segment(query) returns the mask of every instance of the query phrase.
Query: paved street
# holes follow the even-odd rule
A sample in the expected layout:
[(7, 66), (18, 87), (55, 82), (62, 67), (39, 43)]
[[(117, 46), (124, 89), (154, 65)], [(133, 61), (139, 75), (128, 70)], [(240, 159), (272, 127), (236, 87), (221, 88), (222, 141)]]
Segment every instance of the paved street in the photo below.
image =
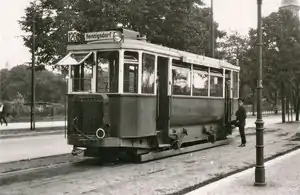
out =
[(192, 192), (185, 194), (188, 195), (242, 195), (240, 194), (249, 195), (300, 195), (300, 187), (299, 183), (300, 179), (300, 171), (299, 167), (300, 161), (300, 150), (284, 155), (266, 163), (266, 178), (267, 186), (263, 187), (253, 187), (254, 179), (254, 168), (247, 170), (229, 177), (210, 184)]
[(71, 146), (67, 145), (67, 141), (64, 137), (64, 135), (46, 135), (48, 136), (24, 137), (20, 138), (4, 139), (0, 139), (0, 163), (26, 159), (34, 158), (53, 155), (62, 154), (71, 152), (72, 148)]
[[(45, 135), (47, 136), (28, 137), (8, 139), (0, 139), (0, 162), (6, 162), (25, 159), (54, 155), (66, 153), (70, 153), (72, 148), (72, 147), (67, 145), (67, 141), (64, 137), (64, 135)], [(281, 122), (281, 117), (279, 116), (272, 115), (264, 118), (265, 124), (266, 126)], [(255, 123), (256, 117), (248, 117), (247, 122), (247, 127), (255, 127)], [(40, 123), (44, 125), (47, 123)], [(57, 124), (61, 124), (58, 121)]]
[[(30, 122), (19, 122), (17, 123), (8, 123), (8, 126), (3, 125), (1, 126), (0, 127), (0, 132), (1, 130), (18, 129), (30, 129)], [(35, 125), (36, 128), (54, 127), (64, 127), (65, 125), (65, 121), (49, 121), (45, 122), (36, 122)]]

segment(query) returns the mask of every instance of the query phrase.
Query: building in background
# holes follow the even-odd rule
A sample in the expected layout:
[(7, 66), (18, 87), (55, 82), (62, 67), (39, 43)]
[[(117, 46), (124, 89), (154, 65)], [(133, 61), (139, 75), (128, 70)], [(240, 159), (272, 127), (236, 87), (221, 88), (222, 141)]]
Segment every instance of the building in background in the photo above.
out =
[(295, 16), (299, 17), (299, 15), (300, 5), (298, 0), (282, 0), (281, 7), (278, 9), (286, 9), (291, 11)]

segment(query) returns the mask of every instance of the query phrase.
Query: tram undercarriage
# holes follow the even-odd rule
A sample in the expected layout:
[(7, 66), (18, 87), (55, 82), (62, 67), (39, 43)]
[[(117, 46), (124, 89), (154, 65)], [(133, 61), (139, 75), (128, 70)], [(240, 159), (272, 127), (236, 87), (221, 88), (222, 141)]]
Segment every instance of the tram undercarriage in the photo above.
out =
[(109, 141), (116, 142), (122, 142), (126, 143), (133, 142), (128, 140), (119, 140), (117, 137), (115, 141), (114, 139), (106, 138), (109, 140), (103, 141), (108, 143), (107, 147), (103, 144), (104, 147), (93, 147), (91, 142), (82, 141), (83, 145), (89, 144), (89, 147), (85, 149), (80, 149), (80, 143), (74, 144), (74, 148), (72, 152), (74, 156), (79, 154), (83, 152), (85, 157), (94, 157), (105, 160), (118, 160), (118, 159), (127, 161), (140, 162), (138, 163), (165, 158), (178, 155), (197, 151), (216, 147), (229, 144), (231, 139), (225, 139), (216, 141), (213, 143), (206, 141), (196, 141), (192, 143), (186, 143), (182, 144), (181, 148), (174, 147), (166, 144), (161, 144), (156, 148), (147, 148), (131, 147), (135, 145), (134, 144), (130, 147), (126, 147), (127, 143), (119, 147), (111, 146), (108, 145), (113, 145), (115, 144), (108, 144)]
[[(94, 157), (106, 160), (115, 160), (119, 159), (121, 160), (139, 162), (139, 163), (169, 157), (201, 150), (225, 145), (230, 143), (230, 139), (227, 139), (226, 136), (231, 129), (231, 127), (224, 127), (228, 129), (220, 134), (215, 134), (219, 132), (212, 130), (218, 127), (212, 123), (211, 125), (194, 126), (188, 127), (173, 128), (169, 132), (170, 144), (163, 144), (159, 143), (159, 136), (160, 132), (157, 132), (157, 136), (153, 136), (141, 138), (129, 138), (107, 137), (99, 138), (99, 135), (84, 136), (79, 134), (68, 135), (69, 144), (75, 146), (71, 154), (76, 155), (83, 152), (85, 157)], [(199, 137), (194, 137), (194, 139), (183, 139), (188, 136), (188, 132), (203, 132), (202, 135), (198, 133)], [(210, 131), (206, 130), (210, 128)], [(83, 148), (85, 149), (78, 149)]]

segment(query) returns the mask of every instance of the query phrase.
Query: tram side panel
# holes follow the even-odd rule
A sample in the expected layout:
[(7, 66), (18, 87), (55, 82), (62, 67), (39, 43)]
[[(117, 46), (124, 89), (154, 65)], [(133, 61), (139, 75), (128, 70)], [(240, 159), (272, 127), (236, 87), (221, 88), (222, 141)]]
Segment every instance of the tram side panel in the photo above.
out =
[[(224, 110), (225, 106), (225, 99), (221, 98), (217, 99), (203, 98), (177, 97), (173, 97), (172, 103), (171, 120), (169, 133), (171, 134), (175, 131), (181, 131), (184, 127), (187, 131), (187, 135), (183, 138), (183, 142), (189, 142), (199, 140), (206, 140), (208, 135), (204, 132), (212, 130), (219, 134), (221, 133), (221, 139), (226, 137), (228, 133), (223, 120), (225, 116)], [(234, 112), (237, 108), (237, 101), (232, 100), (231, 118), (234, 119)]]
[(224, 114), (224, 99), (214, 99), (202, 98), (176, 97), (172, 102), (172, 109), (171, 126), (187, 126), (203, 124), (210, 123), (220, 120), (221, 120)]
[[(155, 119), (156, 115), (156, 96), (143, 96), (120, 94), (122, 95), (112, 94), (107, 96), (109, 96), (111, 131), (113, 137), (126, 138), (133, 138), (153, 136), (156, 135), (156, 123)], [(118, 120), (116, 120), (116, 115), (118, 116)]]

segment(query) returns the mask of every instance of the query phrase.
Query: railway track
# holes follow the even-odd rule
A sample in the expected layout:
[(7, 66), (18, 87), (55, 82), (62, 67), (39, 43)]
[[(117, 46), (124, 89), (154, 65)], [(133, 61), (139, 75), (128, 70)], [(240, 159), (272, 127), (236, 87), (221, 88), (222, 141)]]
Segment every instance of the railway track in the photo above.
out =
[(37, 179), (52, 177), (56, 176), (70, 174), (68, 173), (82, 172), (86, 171), (96, 166), (107, 166), (112, 167), (125, 165), (127, 162), (114, 161), (116, 162), (100, 161), (99, 159), (89, 158), (84, 157), (80, 155), (76, 157), (72, 156), (69, 154), (64, 154), (62, 155), (52, 156), (35, 159), (5, 163), (0, 163), (0, 187), (2, 186), (24, 181), (31, 181)]
[[(202, 186), (253, 166), (255, 163), (255, 155), (255, 136), (253, 136), (254, 130), (249, 129), (248, 134), (248, 148), (237, 148), (240, 138), (233, 135), (235, 141), (231, 144), (217, 149), (210, 149), (199, 152), (194, 152), (189, 155), (180, 155), (176, 157), (144, 163), (138, 165), (121, 163), (104, 165), (90, 159), (84, 160), (82, 156), (74, 157), (79, 159), (75, 162), (62, 164), (63, 160), (52, 161), (53, 164), (47, 167), (47, 163), (44, 164), (46, 168), (33, 169), (29, 171), (32, 176), (21, 176), (24, 181), (16, 184), (14, 182), (22, 181), (22, 178), (14, 178), (10, 175), (10, 179), (0, 180), (2, 185), (0, 190), (2, 195), (23, 194), (40, 194), (49, 195), (61, 193), (65, 193), (74, 194), (75, 190), (78, 194), (121, 194), (152, 194), (156, 193), (161, 194), (180, 195)], [(295, 125), (293, 125), (285, 130), (277, 127), (266, 129), (265, 146), (266, 147), (265, 160), (269, 160), (299, 148), (299, 137), (295, 136)], [(14, 174), (25, 174), (21, 171)], [(16, 169), (9, 169), (14, 172)], [(7, 184), (14, 183), (11, 185)]]
[[(17, 161), (4, 163), (0, 163), (0, 186), (7, 185), (13, 183), (33, 180), (33, 179), (49, 177), (71, 173), (76, 172), (85, 171), (89, 169), (93, 166), (119, 166), (123, 165), (128, 164), (128, 161), (101, 161), (98, 159), (83, 157), (83, 155), (74, 156), (70, 153), (58, 155), (51, 156)], [(150, 153), (142, 157), (142, 161), (148, 162), (148, 160), (155, 159), (160, 159), (168, 157), (180, 155), (194, 151), (197, 151), (210, 148), (211, 147), (217, 147), (208, 143), (209, 147), (205, 146), (206, 144), (199, 145), (194, 146), (171, 151), (167, 150), (156, 154), (154, 153)], [(254, 135), (253, 128), (248, 128), (247, 136)], [(266, 129), (264, 133), (272, 133), (276, 130), (272, 129)], [(233, 133), (232, 137), (238, 137), (237, 133)], [(196, 146), (199, 149), (195, 149)]]
[(70, 154), (64, 154), (60, 155), (50, 156), (45, 157), (30, 159), (23, 160), (3, 163), (0, 163), (0, 186), (10, 184), (16, 182), (20, 182), (26, 180), (30, 180), (38, 176), (40, 177), (51, 176), (51, 170), (55, 169), (59, 169), (64, 170), (63, 168), (68, 166), (75, 165), (78, 163), (83, 162), (84, 160), (83, 156), (79, 156), (75, 157)]
[[(43, 178), (56, 176), (71, 173), (85, 171), (90, 169), (94, 166), (119, 166), (127, 164), (132, 161), (119, 160), (111, 161), (101, 161), (98, 159), (84, 157), (82, 154), (75, 156), (69, 153), (59, 155), (37, 158), (18, 161), (4, 163), (0, 163), (0, 186), (7, 185), (18, 182), (26, 181), (30, 181), (39, 178)], [(150, 153), (144, 156), (140, 160), (147, 162), (152, 159), (156, 160), (179, 155), (192, 152), (210, 148), (217, 147), (219, 144), (215, 145), (208, 143), (209, 147), (204, 144), (183, 148), (179, 150), (169, 150), (158, 153)], [(225, 142), (219, 145), (226, 145), (229, 140), (225, 140)], [(268, 131), (272, 132), (275, 130), (270, 130)], [(232, 135), (235, 137), (239, 135)]]
[(93, 158), (89, 158), (85, 157), (81, 154), (74, 157), (73, 155), (69, 154), (65, 154), (24, 160), (5, 163), (0, 163), (0, 186), (7, 185), (18, 182), (26, 181), (30, 181), (39, 178), (53, 177), (70, 173), (85, 171), (90, 169), (94, 166), (110, 166), (108, 167), (121, 166), (133, 162), (138, 163), (149, 162), (147, 161), (162, 159), (168, 157), (175, 156), (183, 154), (219, 146), (229, 143), (229, 140), (225, 140), (215, 145), (210, 143), (204, 144), (183, 148), (179, 150), (170, 150), (154, 153), (150, 153), (146, 155), (141, 157), (139, 160), (135, 159), (120, 159), (102, 160)]

